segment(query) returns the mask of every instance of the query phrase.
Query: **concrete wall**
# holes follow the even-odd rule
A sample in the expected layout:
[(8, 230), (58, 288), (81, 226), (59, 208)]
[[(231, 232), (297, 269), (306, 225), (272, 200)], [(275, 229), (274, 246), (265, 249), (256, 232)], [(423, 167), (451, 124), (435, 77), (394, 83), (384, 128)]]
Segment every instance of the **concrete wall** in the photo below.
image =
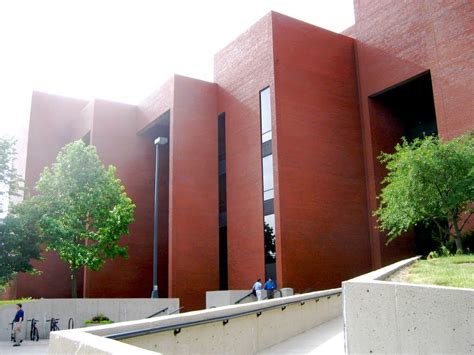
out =
[(51, 335), (48, 353), (51, 354), (59, 354), (63, 355), (70, 354), (104, 355), (115, 354), (152, 355), (159, 355), (159, 353), (142, 349), (137, 347), (122, 343), (109, 339), (100, 337), (87, 333), (79, 331), (70, 331), (66, 332), (56, 332)]
[[(75, 331), (56, 332), (50, 342), (50, 354), (64, 354), (66, 349), (71, 349), (65, 353), (87, 354), (90, 348), (95, 346), (95, 341), (91, 334), (102, 337), (123, 332), (158, 327), (171, 327), (171, 330), (132, 338), (124, 339), (123, 343), (144, 349), (166, 354), (181, 354), (185, 353), (202, 354), (218, 353), (235, 354), (252, 354), (296, 335), (341, 315), (342, 307), (340, 289), (335, 289), (240, 305), (230, 306), (152, 319), (89, 328), (82, 330), (90, 334), (86, 337), (82, 337)], [(206, 324), (187, 327), (181, 327), (181, 331), (175, 336), (173, 326), (179, 324), (212, 319), (216, 317), (229, 317), (228, 323), (224, 324), (221, 320)], [(97, 346), (100, 347), (102, 341), (97, 336)], [(123, 347), (123, 353), (132, 348)], [(250, 314), (237, 316), (245, 311)], [(277, 308), (264, 310), (273, 306)], [(121, 350), (117, 345), (116, 349)]]
[[(250, 290), (226, 290), (222, 291), (210, 291), (206, 292), (206, 309), (212, 308), (233, 305), (240, 300), (239, 304), (249, 303), (257, 301), (257, 297), (249, 294)], [(294, 290), (291, 288), (284, 288), (274, 292), (273, 298), (278, 298), (287, 296), (291, 296), (294, 294)], [(266, 290), (262, 290), (262, 299), (265, 300), (267, 299), (268, 295)]]
[[(42, 299), (23, 303), (23, 309), (25, 313), (25, 319), (29, 319), (34, 318), (38, 320), (37, 326), (39, 331), (40, 338), (49, 338), (50, 323), (45, 321), (52, 318), (60, 318), (59, 325), (60, 329), (67, 329), (69, 317), (74, 319), (74, 328), (80, 328), (85, 326), (84, 322), (101, 313), (108, 317), (115, 322), (120, 322), (145, 318), (167, 307), (169, 313), (179, 308), (179, 299), (69, 299)], [(14, 305), (0, 307), (0, 340), (10, 340), (11, 326), (8, 325), (14, 317), (16, 310)], [(25, 339), (29, 339), (30, 323), (23, 327)]]
[(412, 258), (389, 266), (372, 273), (353, 279), (343, 283), (344, 305), (344, 321), (346, 348), (346, 353), (393, 353), (403, 354), (418, 353), (460, 354), (472, 352), (474, 348), (472, 342), (474, 338), (474, 290), (470, 289), (399, 283), (383, 281), (387, 276), (399, 269), (412, 263), (417, 258)]

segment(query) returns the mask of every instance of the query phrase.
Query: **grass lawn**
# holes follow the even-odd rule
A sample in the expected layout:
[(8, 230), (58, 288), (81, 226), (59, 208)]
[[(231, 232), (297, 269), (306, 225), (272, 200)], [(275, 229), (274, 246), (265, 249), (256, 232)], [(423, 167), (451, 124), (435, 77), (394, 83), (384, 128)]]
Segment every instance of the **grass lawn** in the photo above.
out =
[(392, 281), (405, 282), (417, 284), (429, 284), (433, 285), (457, 287), (468, 288), (474, 288), (474, 254), (472, 255), (463, 255), (437, 258), (428, 260), (419, 260), (410, 266), (399, 271), (388, 278), (387, 281)]
[(32, 300), (31, 298), (27, 298), (25, 299), (7, 300), (0, 300), (0, 307), (6, 305), (12, 304), (23, 303), (21, 304), (28, 302)]

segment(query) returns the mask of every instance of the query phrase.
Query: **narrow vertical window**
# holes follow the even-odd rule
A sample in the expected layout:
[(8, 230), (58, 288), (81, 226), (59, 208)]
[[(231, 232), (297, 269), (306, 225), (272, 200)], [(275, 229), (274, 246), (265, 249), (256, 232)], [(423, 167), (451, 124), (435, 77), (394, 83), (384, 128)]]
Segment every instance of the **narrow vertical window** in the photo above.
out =
[(226, 155), (225, 132), (225, 113), (221, 113), (218, 117), (218, 185), (219, 197), (219, 274), (220, 290), (228, 290), (228, 271), (227, 248), (227, 221), (226, 198)]
[(276, 257), (275, 238), (276, 232), (274, 208), (274, 180), (273, 165), (272, 142), (272, 125), (271, 102), (270, 88), (267, 87), (260, 92), (260, 107), (261, 129), (261, 133), (262, 169), (262, 174), (263, 198), (264, 204), (263, 208), (264, 214), (263, 229), (264, 239), (265, 277), (276, 280)]

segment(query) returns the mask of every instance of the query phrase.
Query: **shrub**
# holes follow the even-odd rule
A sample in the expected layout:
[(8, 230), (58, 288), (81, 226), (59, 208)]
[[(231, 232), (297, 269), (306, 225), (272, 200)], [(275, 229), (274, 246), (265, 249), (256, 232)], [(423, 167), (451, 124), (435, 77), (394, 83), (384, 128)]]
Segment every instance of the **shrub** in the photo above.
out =
[(98, 315), (89, 320), (87, 320), (86, 319), (85, 324), (109, 324), (114, 322), (111, 320), (103, 314), (98, 314)]

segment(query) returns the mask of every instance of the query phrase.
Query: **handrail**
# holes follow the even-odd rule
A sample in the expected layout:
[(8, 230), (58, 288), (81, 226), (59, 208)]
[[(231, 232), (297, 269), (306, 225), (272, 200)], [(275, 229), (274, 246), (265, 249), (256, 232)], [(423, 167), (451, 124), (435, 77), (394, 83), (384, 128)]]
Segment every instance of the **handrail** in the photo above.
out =
[(147, 318), (152, 318), (159, 314), (164, 312), (168, 310), (169, 307), (167, 307), (163, 309), (145, 318), (149, 319)]
[(283, 310), (289, 305), (296, 304), (304, 305), (305, 301), (314, 300), (318, 301), (320, 299), (325, 297), (330, 298), (333, 296), (339, 297), (343, 292), (340, 288), (335, 291), (329, 293), (325, 293), (317, 296), (300, 297), (296, 300), (284, 302), (269, 306), (224, 316), (218, 316), (206, 319), (194, 321), (178, 323), (177, 324), (161, 326), (145, 329), (141, 329), (106, 335), (105, 338), (119, 340), (138, 336), (142, 336), (172, 330), (177, 334), (184, 328), (194, 326), (222, 321), (224, 325), (227, 324), (228, 320), (233, 319), (252, 314), (256, 314), (258, 317), (263, 312), (279, 308)]
[(244, 296), (235, 302), (234, 304), (239, 304), (241, 301), (250, 296), (253, 295), (253, 291), (250, 292), (250, 293)]
[[(283, 297), (283, 295), (280, 289), (274, 289), (272, 294), (276, 293), (274, 292), (278, 292), (280, 293), (280, 297)], [(268, 289), (267, 291), (267, 295), (264, 299), (263, 297), (263, 300), (268, 299)]]
[(183, 306), (181, 307), (180, 307), (169, 313), (169, 315), (170, 315), (174, 314), (178, 312), (184, 308), (184, 306)]

